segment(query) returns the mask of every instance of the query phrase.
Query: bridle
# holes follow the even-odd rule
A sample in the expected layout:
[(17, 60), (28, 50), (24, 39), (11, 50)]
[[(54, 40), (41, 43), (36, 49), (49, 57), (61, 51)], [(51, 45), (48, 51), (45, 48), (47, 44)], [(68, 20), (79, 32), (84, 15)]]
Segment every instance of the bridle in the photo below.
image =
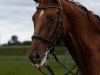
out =
[[(52, 8), (57, 8), (59, 10), (58, 13), (57, 21), (54, 34), (53, 38), (51, 39), (45, 36), (40, 35), (36, 34), (35, 33), (32, 37), (32, 39), (37, 39), (42, 41), (43, 42), (47, 43), (49, 45), (47, 49), (48, 51), (49, 49), (52, 54), (53, 52), (52, 51), (54, 47), (55, 49), (55, 46), (57, 39), (59, 31), (61, 28), (59, 27), (62, 27), (62, 34), (63, 32), (63, 25), (62, 21), (61, 8), (62, 10), (61, 4), (57, 5), (59, 6), (55, 6), (41, 7), (37, 7), (37, 10), (45, 9)], [(58, 2), (60, 3), (62, 2)]]
[[(78, 75), (77, 74), (78, 72), (77, 70), (76, 74), (75, 74), (71, 71), (76, 67), (76, 65), (70, 70), (67, 68), (62, 64), (60, 62), (54, 52), (54, 49), (56, 44), (59, 31), (61, 28), (62, 26), (62, 34), (64, 30), (63, 31), (64, 27), (63, 29), (62, 15), (61, 11), (62, 9), (61, 2), (62, 1), (58, 0), (59, 2), (58, 1), (58, 6), (54, 6), (42, 7), (37, 7), (37, 10), (45, 9), (52, 8), (56, 8), (60, 11), (58, 11), (58, 16), (56, 25), (54, 35), (52, 39), (48, 38), (48, 37), (36, 34), (35, 33), (32, 37), (32, 39), (36, 39), (46, 43), (48, 44), (48, 46), (46, 50), (49, 51), (50, 51), (50, 52), (58, 63), (69, 72), (64, 75), (66, 75), (70, 74), (70, 73), (74, 75)], [(48, 70), (51, 74), (52, 75), (56, 75), (54, 73), (48, 64), (44, 64), (44, 65)], [(39, 67), (38, 69), (42, 74), (47, 75), (47, 74), (43, 72)]]

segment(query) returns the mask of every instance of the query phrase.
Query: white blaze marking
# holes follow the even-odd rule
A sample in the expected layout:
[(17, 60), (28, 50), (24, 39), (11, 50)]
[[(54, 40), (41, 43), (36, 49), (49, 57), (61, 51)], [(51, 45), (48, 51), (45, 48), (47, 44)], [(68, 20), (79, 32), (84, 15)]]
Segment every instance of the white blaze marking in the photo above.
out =
[(43, 15), (44, 11), (45, 10), (42, 10), (39, 16), (40, 19), (42, 15)]

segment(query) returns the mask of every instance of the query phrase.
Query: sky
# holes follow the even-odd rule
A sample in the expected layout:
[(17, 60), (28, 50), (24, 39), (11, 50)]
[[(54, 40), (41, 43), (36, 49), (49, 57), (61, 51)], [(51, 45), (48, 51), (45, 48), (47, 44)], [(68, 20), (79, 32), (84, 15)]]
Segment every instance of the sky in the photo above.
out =
[[(32, 20), (32, 15), (35, 13), (37, 4), (32, 0), (0, 0), (0, 44), (3, 44), (8, 42), (8, 40), (10, 40), (12, 35), (16, 35), (18, 36), (18, 40), (22, 42), (25, 40), (31, 40), (31, 36), (33, 35), (34, 29), (33, 23)], [(100, 0), (73, 0), (76, 1), (83, 5), (88, 9), (92, 11), (96, 14), (100, 16)]]

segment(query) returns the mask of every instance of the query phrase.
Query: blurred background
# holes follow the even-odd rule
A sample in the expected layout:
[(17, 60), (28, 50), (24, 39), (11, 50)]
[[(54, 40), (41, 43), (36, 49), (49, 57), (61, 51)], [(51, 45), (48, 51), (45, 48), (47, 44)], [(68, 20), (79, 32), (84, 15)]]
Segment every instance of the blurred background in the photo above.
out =
[[(37, 71), (29, 62), (27, 58), (27, 52), (29, 48), (29, 46), (31, 42), (31, 37), (33, 34), (34, 30), (34, 26), (32, 20), (32, 16), (35, 12), (36, 10), (36, 6), (39, 5), (32, 0), (0, 0), (0, 75), (37, 75), (43, 75)], [(67, 53), (65, 57), (64, 55), (66, 48), (62, 45), (58, 47), (59, 46), (57, 46), (56, 53), (63, 64), (66, 64), (67, 62), (67, 66), (68, 66), (70, 70), (74, 64), (75, 66), (75, 64), (72, 59), (68, 52), (65, 53)], [(84, 6), (89, 10), (93, 11), (96, 14), (100, 16), (100, 0), (73, 0), (78, 2)], [(51, 57), (49, 61), (50, 65), (52, 66), (54, 71), (56, 71), (56, 73), (57, 75), (61, 75), (65, 72), (63, 68), (55, 62), (51, 55)], [(64, 61), (66, 59), (69, 61)], [(48, 71), (44, 68), (46, 71), (46, 72)]]

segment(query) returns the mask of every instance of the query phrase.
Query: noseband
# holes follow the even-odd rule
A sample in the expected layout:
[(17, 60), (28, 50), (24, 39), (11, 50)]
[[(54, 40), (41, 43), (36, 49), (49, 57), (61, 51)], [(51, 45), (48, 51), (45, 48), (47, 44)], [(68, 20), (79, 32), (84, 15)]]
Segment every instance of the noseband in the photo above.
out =
[[(48, 37), (37, 34), (35, 34), (32, 36), (32, 40), (35, 39), (36, 39), (48, 44), (48, 46), (46, 50), (48, 51), (48, 49), (58, 63), (69, 72), (64, 75), (66, 75), (70, 74), (70, 73), (74, 75), (78, 75), (77, 74), (78, 72), (77, 70), (76, 74), (75, 74), (71, 71), (76, 67), (76, 65), (70, 70), (66, 68), (63, 64), (61, 64), (57, 57), (53, 52), (54, 52), (55, 44), (56, 44), (59, 31), (61, 28), (59, 27), (62, 27), (62, 34), (63, 32), (63, 28), (64, 30), (63, 25), (62, 19), (61, 8), (62, 10), (61, 2), (62, 1), (58, 0), (59, 1), (58, 6), (54, 6), (42, 7), (37, 7), (37, 10), (46, 9), (51, 8), (55, 8), (59, 10), (58, 12), (58, 16), (56, 25), (54, 35), (52, 39), (48, 38)], [(52, 75), (56, 75), (54, 73), (48, 64), (44, 64), (44, 65)], [(42, 74), (47, 75), (47, 74), (43, 72), (39, 67), (38, 69)]]

